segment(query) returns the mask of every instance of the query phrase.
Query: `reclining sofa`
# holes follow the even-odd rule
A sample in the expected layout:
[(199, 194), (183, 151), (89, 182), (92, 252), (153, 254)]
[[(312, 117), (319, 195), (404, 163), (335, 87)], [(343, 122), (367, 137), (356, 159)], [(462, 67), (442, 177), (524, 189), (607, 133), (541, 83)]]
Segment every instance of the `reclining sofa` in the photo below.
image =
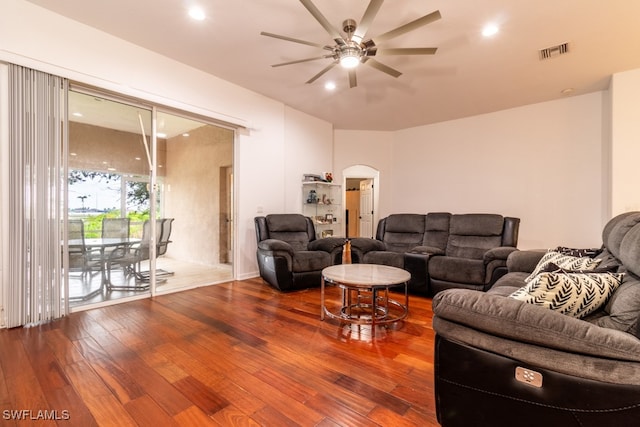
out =
[(484, 291), (490, 288), (496, 280), (507, 272), (506, 263), (508, 255), (516, 250), (520, 219), (493, 214), (454, 214), (441, 212), (422, 214), (393, 214), (379, 221), (375, 239), (359, 238), (351, 239), (352, 255), (353, 262), (380, 264), (393, 266), (405, 269), (411, 273), (409, 288), (411, 292), (424, 295), (433, 295), (448, 288), (464, 288)]
[(436, 332), (434, 366), (436, 410), (438, 420), (443, 427), (468, 426), (577, 426), (636, 426), (640, 419), (640, 212), (631, 212), (617, 216), (608, 222), (602, 231), (603, 245), (597, 250), (558, 248), (554, 251), (516, 251), (509, 256), (507, 273), (486, 293), (465, 289), (451, 289), (437, 294), (433, 300), (433, 327)]

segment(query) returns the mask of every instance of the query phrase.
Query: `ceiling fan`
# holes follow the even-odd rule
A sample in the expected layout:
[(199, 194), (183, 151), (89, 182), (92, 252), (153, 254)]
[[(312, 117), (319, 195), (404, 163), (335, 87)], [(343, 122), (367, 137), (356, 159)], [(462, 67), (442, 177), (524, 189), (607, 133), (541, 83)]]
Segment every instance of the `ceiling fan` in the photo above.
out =
[(262, 31), (261, 35), (292, 42), (321, 48), (330, 52), (324, 55), (271, 65), (277, 67), (322, 59), (332, 59), (333, 61), (305, 83), (311, 84), (338, 64), (348, 70), (350, 88), (357, 87), (357, 82), (355, 69), (361, 62), (394, 77), (399, 77), (402, 73), (374, 59), (373, 56), (396, 55), (432, 55), (436, 53), (437, 48), (379, 48), (377, 43), (382, 43), (442, 18), (440, 12), (436, 11), (375, 37), (375, 41), (371, 38), (365, 39), (366, 34), (384, 0), (371, 0), (358, 26), (354, 19), (346, 19), (343, 23), (344, 38), (328, 21), (311, 0), (299, 0), (303, 5), (329, 34), (335, 43), (334, 45), (326, 45)]

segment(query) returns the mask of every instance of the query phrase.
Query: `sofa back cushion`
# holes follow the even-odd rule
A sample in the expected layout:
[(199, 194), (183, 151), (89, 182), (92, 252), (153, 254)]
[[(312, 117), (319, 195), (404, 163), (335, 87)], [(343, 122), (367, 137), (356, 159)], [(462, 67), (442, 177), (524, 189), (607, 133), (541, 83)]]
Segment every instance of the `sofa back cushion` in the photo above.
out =
[(451, 216), (450, 225), (450, 232), (446, 249), (446, 255), (449, 256), (474, 259), (481, 259), (486, 251), (492, 248), (501, 246), (504, 219), (501, 215), (493, 214), (457, 214)]
[(303, 215), (297, 214), (273, 214), (266, 216), (266, 222), (270, 239), (275, 239), (284, 241), (290, 244), (295, 251), (307, 250), (309, 242), (315, 238), (312, 224)]
[(638, 223), (626, 233), (621, 242), (620, 249), (619, 259), (622, 263), (625, 269), (633, 273), (637, 276), (640, 276), (640, 223)]
[(597, 258), (605, 257), (613, 258), (614, 251), (622, 264), (618, 271), (626, 273), (622, 283), (609, 300), (604, 311), (604, 316), (596, 318), (593, 323), (599, 326), (615, 329), (630, 333), (640, 338), (640, 212), (628, 212), (613, 218), (605, 227), (603, 231), (603, 242), (606, 248)]
[(640, 223), (640, 212), (629, 212), (615, 217), (609, 221), (603, 230), (603, 244), (616, 258), (620, 259), (622, 241), (630, 230)]
[(410, 250), (414, 247), (422, 245), (425, 231), (425, 215), (417, 214), (393, 214), (384, 219), (384, 229), (379, 231), (382, 235), (378, 237), (385, 243), (386, 250), (394, 252), (405, 252)]
[(437, 213), (428, 213), (425, 218), (426, 226), (422, 245), (425, 246), (440, 248), (444, 251), (446, 249), (449, 235), (451, 213), (439, 212)]

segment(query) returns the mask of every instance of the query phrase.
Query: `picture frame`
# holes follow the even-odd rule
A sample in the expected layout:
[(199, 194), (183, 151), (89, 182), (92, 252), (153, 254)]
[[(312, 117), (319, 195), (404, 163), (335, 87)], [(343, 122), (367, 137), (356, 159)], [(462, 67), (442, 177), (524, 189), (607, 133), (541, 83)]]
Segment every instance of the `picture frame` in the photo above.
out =
[(321, 236), (322, 238), (329, 237), (333, 236), (333, 230), (329, 229), (330, 230), (324, 230), (321, 232)]
[(328, 223), (332, 223), (334, 219), (333, 214), (327, 213), (329, 214), (325, 214), (324, 220)]

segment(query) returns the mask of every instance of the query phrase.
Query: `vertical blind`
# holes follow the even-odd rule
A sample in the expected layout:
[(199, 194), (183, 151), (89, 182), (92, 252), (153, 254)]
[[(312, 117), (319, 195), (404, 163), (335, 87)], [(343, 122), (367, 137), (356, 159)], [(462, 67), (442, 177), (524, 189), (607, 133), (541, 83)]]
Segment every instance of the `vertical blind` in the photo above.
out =
[(61, 191), (64, 181), (62, 152), (68, 82), (62, 78), (19, 66), (9, 64), (9, 75), (9, 254), (6, 310), (8, 327), (37, 325), (63, 316), (66, 312), (62, 275), (61, 227), (63, 200)]

